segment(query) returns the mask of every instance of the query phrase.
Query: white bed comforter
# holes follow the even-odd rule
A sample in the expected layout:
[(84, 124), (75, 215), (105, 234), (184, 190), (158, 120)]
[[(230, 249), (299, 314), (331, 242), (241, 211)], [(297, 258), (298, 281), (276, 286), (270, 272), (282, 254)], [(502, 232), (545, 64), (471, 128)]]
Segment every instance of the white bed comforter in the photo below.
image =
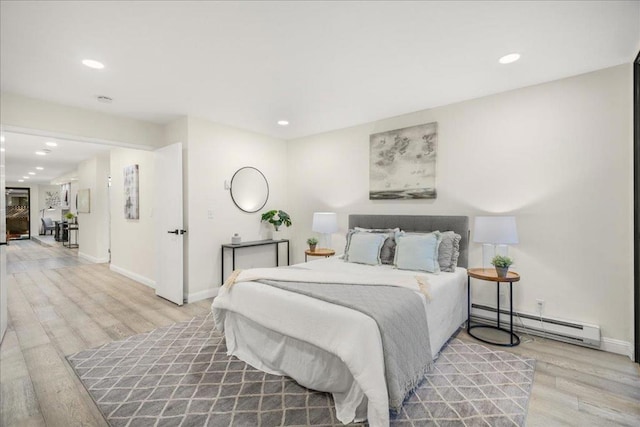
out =
[[(384, 362), (380, 334), (376, 322), (365, 314), (348, 308), (252, 281), (256, 279), (390, 285), (408, 287), (422, 297), (426, 308), (435, 302), (425, 299), (415, 278), (416, 272), (394, 270), (385, 266), (373, 267), (347, 263), (335, 258), (296, 265), (308, 271), (293, 269), (254, 269), (243, 271), (232, 287), (222, 287), (212, 306), (217, 329), (226, 331), (228, 351), (256, 368), (275, 374), (292, 376), (302, 386), (333, 393), (337, 418), (344, 423), (354, 422), (358, 408), (363, 402), (367, 402), (366, 416), (371, 426), (385, 426), (389, 425), (388, 398), (384, 372)], [(350, 375), (338, 369), (334, 372), (285, 368), (291, 365), (290, 355), (284, 351), (286, 343), (263, 357), (259, 356), (261, 349), (248, 350), (237, 343), (236, 329), (240, 329), (241, 324), (235, 313), (271, 331), (318, 348), (341, 359)], [(459, 272), (436, 275), (420, 275), (427, 284), (427, 291), (435, 299), (441, 300), (452, 291), (446, 291), (444, 283), (454, 279), (460, 284)], [(454, 317), (455, 329), (447, 337), (463, 322), (462, 315)], [(460, 292), (455, 292), (455, 306), (464, 306), (459, 297)], [(435, 355), (443, 343), (431, 348)]]

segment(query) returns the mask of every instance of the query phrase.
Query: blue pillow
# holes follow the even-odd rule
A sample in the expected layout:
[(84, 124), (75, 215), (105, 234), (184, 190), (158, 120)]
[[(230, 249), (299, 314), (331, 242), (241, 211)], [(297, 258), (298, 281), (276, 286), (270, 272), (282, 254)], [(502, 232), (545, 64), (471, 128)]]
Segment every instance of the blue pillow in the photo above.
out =
[(387, 237), (380, 251), (380, 259), (382, 264), (386, 264), (393, 265), (395, 250), (396, 243), (395, 242), (395, 234), (401, 230), (399, 228), (389, 229), (369, 229), (365, 228), (355, 227), (354, 230), (356, 232), (367, 232), (381, 234), (383, 234)]
[(428, 234), (406, 234), (402, 232), (396, 234), (396, 249), (395, 253), (394, 264), (398, 269), (426, 271), (433, 273), (440, 273), (440, 267), (438, 261), (438, 251), (440, 243), (442, 239), (441, 233), (436, 231)]
[(386, 238), (387, 235), (370, 233), (355, 233), (350, 236), (349, 246), (344, 258), (349, 262), (373, 265), (377, 265), (381, 263), (380, 256), (380, 250)]

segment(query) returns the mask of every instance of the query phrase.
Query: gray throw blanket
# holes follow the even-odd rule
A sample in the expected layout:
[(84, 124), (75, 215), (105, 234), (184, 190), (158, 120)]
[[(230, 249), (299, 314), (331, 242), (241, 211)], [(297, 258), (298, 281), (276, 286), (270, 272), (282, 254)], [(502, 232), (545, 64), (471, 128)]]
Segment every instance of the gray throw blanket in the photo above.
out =
[(431, 369), (433, 361), (431, 354), (429, 334), (424, 306), (420, 297), (412, 290), (400, 287), (375, 285), (376, 286), (272, 281), (268, 280), (258, 280), (261, 283), (312, 297), (359, 311), (374, 319), (378, 325), (382, 339), (385, 367), (385, 374), (389, 398), (389, 408), (396, 413), (402, 406), (405, 397), (421, 383), (426, 373)]

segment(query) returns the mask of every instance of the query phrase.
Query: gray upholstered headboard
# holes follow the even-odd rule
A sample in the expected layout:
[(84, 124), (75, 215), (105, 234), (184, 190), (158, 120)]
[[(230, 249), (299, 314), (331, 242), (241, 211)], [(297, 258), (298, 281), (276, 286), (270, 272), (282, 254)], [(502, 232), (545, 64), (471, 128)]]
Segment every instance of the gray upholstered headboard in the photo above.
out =
[(397, 227), (404, 231), (413, 232), (448, 231), (453, 231), (462, 236), (460, 243), (460, 254), (458, 262), (458, 266), (468, 268), (469, 226), (469, 220), (467, 216), (436, 216), (414, 215), (367, 215), (353, 214), (349, 216), (349, 228), (359, 227), (366, 228), (393, 228)]

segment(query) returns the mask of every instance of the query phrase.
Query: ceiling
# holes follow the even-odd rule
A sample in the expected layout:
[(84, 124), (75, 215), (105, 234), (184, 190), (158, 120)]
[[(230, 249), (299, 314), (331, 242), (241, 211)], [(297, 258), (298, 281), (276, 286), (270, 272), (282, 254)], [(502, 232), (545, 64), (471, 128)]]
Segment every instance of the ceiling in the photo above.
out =
[[(285, 139), (314, 134), (579, 74), (633, 61), (640, 47), (640, 1), (581, 1), (331, 2), (178, 2), (168, 1), (112, 2), (1, 1), (0, 6), (0, 86), (2, 90), (74, 106), (161, 123), (187, 114)], [(523, 55), (517, 63), (500, 65), (498, 58), (513, 51)], [(80, 64), (83, 59), (97, 59), (107, 66), (102, 70), (92, 70)], [(99, 94), (113, 98), (111, 105), (97, 102)], [(275, 123), (283, 118), (291, 123), (284, 128)]]
[[(76, 178), (78, 165), (82, 161), (89, 159), (112, 148), (110, 146), (81, 142), (48, 138), (40, 136), (28, 135), (16, 133), (4, 132), (5, 164), (6, 182), (11, 183), (17, 183), (22, 180), (21, 185), (38, 184), (49, 184), (53, 180), (64, 175), (66, 183)], [(35, 152), (43, 149), (51, 151), (44, 156), (36, 155)], [(54, 142), (58, 145), (54, 147), (47, 146), (45, 142)], [(35, 169), (42, 166), (42, 170)], [(35, 174), (30, 176), (29, 171)]]

